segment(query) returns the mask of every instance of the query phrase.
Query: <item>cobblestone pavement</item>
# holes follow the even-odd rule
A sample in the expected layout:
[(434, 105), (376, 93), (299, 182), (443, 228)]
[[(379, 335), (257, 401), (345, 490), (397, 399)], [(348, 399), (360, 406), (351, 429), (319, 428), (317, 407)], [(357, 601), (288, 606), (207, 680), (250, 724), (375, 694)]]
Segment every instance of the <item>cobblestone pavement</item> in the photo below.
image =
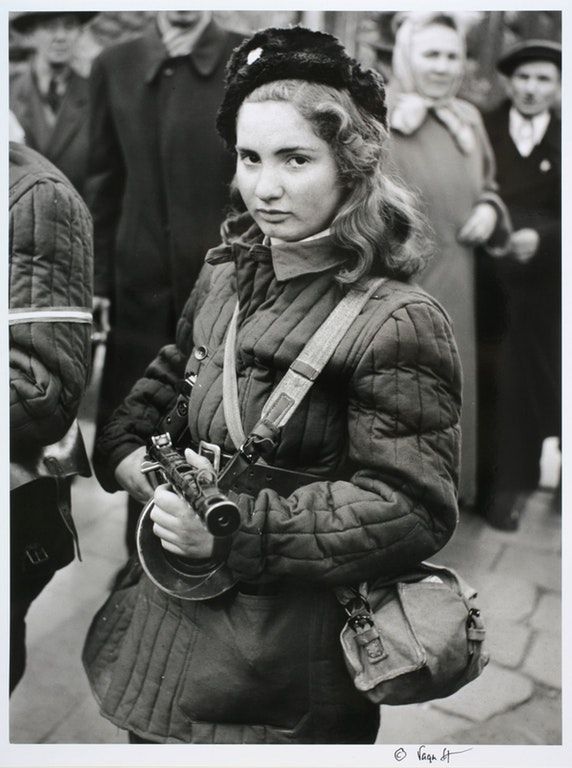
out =
[[(458, 531), (434, 561), (454, 567), (479, 591), (480, 605), (486, 621), (491, 660), (481, 677), (451, 697), (426, 704), (383, 708), (379, 744), (534, 744), (555, 745), (561, 743), (561, 516), (552, 506), (552, 493), (539, 490), (528, 499), (518, 533), (496, 532), (475, 515), (463, 513)], [(28, 623), (28, 670), (12, 697), (10, 709), (10, 741), (14, 743), (125, 743), (124, 733), (100, 717), (81, 666), (80, 653), (89, 622), (104, 599), (114, 573), (125, 559), (123, 542), (125, 495), (107, 495), (93, 479), (78, 479), (73, 488), (74, 515), (78, 523), (83, 558), (59, 572), (31, 608)]]

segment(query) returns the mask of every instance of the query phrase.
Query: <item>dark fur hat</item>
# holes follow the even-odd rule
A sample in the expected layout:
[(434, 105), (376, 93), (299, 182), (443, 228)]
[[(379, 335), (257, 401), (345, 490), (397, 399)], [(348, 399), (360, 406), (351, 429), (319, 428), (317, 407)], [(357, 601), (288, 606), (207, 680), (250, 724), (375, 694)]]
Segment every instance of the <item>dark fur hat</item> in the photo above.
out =
[(217, 116), (217, 129), (229, 148), (234, 149), (236, 138), (235, 134), (237, 113), (243, 101), (250, 93), (263, 84), (282, 79), (298, 79), (328, 85), (338, 89), (347, 89), (355, 102), (385, 126), (387, 115), (383, 80), (375, 71), (362, 69), (358, 63), (348, 55), (339, 40), (329, 34), (318, 32), (302, 27), (287, 28), (269, 28), (256, 33), (235, 49), (227, 65), (225, 94)]

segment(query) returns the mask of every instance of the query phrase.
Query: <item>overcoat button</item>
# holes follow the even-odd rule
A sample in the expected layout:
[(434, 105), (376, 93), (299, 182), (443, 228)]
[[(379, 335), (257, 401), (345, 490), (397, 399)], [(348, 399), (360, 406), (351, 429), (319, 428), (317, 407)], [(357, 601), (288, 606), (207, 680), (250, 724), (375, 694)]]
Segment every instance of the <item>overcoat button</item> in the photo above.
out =
[(172, 76), (174, 72), (173, 68), (169, 67), (166, 67), (163, 72), (165, 77), (166, 75), (167, 77)]

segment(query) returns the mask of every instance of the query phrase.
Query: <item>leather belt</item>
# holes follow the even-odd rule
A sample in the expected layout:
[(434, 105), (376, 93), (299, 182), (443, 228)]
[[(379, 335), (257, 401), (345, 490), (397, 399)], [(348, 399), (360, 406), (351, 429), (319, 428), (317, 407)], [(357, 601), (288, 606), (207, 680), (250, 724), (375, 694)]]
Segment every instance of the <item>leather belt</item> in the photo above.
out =
[[(244, 470), (236, 479), (229, 489), (238, 494), (243, 493), (250, 495), (257, 495), (262, 489), (270, 489), (282, 496), (288, 496), (300, 487), (311, 483), (333, 479), (327, 476), (319, 476), (311, 473), (299, 472), (267, 464), (253, 463)], [(222, 470), (234, 455), (220, 450), (220, 467)], [(203, 443), (202, 455), (210, 459), (209, 450), (205, 451)], [(199, 447), (191, 443), (191, 448), (196, 451)]]

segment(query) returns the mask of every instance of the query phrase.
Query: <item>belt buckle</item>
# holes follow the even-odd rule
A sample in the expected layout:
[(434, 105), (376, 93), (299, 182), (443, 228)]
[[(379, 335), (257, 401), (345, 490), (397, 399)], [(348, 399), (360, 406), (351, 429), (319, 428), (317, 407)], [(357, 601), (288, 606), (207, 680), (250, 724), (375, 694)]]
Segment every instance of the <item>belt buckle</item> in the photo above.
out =
[(201, 440), (200, 439), (198, 447), (198, 456), (204, 456), (210, 460), (217, 475), (219, 475), (221, 463), (221, 448), (217, 445)]

